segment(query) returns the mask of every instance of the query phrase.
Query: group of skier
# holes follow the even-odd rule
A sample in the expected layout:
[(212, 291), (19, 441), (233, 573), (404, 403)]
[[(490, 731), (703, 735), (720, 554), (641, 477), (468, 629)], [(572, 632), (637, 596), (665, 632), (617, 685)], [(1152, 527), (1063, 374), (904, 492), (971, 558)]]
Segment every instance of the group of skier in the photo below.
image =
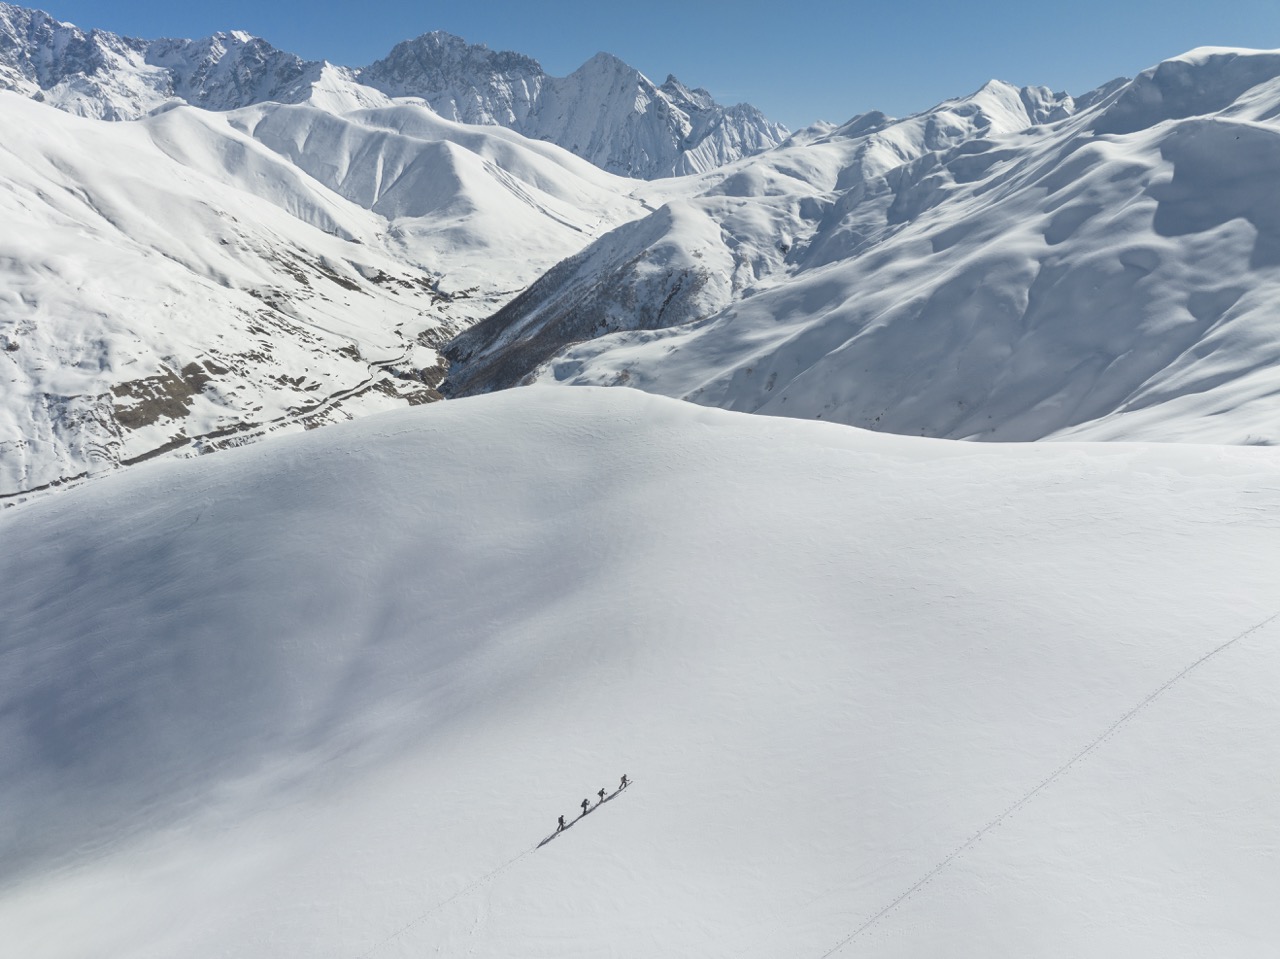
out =
[[(591, 807), (591, 802), (589, 798), (584, 798), (580, 804), (582, 811), (581, 815), (585, 816)], [(622, 774), (618, 788), (618, 792), (624, 789), (629, 785), (629, 780), (626, 774)], [(607, 789), (602, 787), (597, 793), (598, 799), (597, 806), (603, 803), (606, 798)], [(567, 825), (564, 814), (558, 817), (557, 832), (565, 829)]]

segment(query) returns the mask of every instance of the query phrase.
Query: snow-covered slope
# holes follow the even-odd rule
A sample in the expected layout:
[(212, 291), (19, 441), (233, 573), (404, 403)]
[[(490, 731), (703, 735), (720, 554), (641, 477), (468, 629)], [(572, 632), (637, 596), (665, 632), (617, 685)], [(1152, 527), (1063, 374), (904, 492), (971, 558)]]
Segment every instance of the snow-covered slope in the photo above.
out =
[(550, 265), (644, 207), (626, 194), (634, 187), (551, 145), (529, 143), (510, 131), (462, 128), (411, 104), (337, 116), (310, 105), (265, 104), (222, 115), (180, 106), (133, 124), (110, 124), (66, 115), (9, 93), (0, 93), (0, 121), (7, 132), (0, 146), (0, 341), (0, 498), (168, 451), (194, 453), (246, 441), (271, 430), (312, 426), (379, 408), (432, 399), (443, 372), (435, 348), (477, 317), (491, 312)]
[[(1200, 956), (1269, 959), (1280, 936), (1274, 744), (1280, 733), (1276, 450), (1109, 444), (964, 445), (709, 410), (631, 391), (531, 389), (396, 412), (190, 462), (153, 463), (0, 516), (0, 942), (25, 959), (454, 956), (950, 957)], [(575, 822), (575, 806), (626, 772), (635, 784)], [(547, 843), (559, 813), (573, 826)]]
[(1280, 257), (1271, 199), (1280, 188), (1280, 53), (1203, 48), (1073, 103), (992, 84), (971, 99), (898, 123), (871, 115), (711, 174), (704, 191), (604, 237), (455, 343), (450, 381), (457, 393), (498, 388), (528, 377), (577, 383), (624, 384), (738, 410), (830, 419), (894, 432), (965, 438), (1024, 440), (1053, 436), (1125, 437), (1239, 443), (1280, 442), (1280, 330), (1272, 307), (1280, 295)]
[(883, 216), (883, 208), (866, 200), (886, 193), (885, 179), (910, 161), (986, 137), (1016, 132), (1075, 111), (1075, 101), (1068, 95), (992, 81), (969, 97), (947, 101), (919, 115), (895, 121), (881, 113), (863, 114), (838, 127), (804, 131), (769, 153), (666, 187), (666, 204), (646, 220), (630, 223), (563, 263), (497, 315), (465, 334), (451, 350), (458, 361), (449, 379), (455, 393), (509, 387), (565, 345), (615, 331), (661, 329), (704, 318), (794, 272), (802, 249), (808, 264), (819, 258), (836, 259), (847, 251), (837, 247), (850, 231), (839, 219), (843, 210), (873, 206), (863, 218)]

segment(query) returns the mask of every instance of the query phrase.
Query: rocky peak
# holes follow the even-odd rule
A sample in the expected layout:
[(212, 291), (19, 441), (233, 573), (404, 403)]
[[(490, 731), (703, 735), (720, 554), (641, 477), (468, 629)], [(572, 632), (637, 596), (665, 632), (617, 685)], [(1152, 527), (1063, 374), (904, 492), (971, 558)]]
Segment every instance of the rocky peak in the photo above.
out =
[(532, 58), (509, 51), (493, 51), (483, 44), (470, 44), (461, 38), (442, 31), (434, 31), (397, 44), (386, 57), (362, 69), (360, 75), (363, 82), (393, 96), (424, 96), (444, 92), (450, 85), (461, 81), (479, 87), (492, 86), (497, 81), (540, 79), (546, 75), (538, 62)]
[(390, 95), (421, 97), (439, 114), (461, 122), (504, 125), (532, 138), (551, 141), (614, 173), (648, 178), (702, 170), (766, 149), (784, 140), (788, 132), (749, 106), (721, 107), (704, 88), (690, 89), (671, 75), (660, 88), (639, 71), (610, 53), (600, 51), (567, 77), (550, 77), (536, 60), (518, 53), (495, 51), (440, 31), (398, 44), (387, 57), (359, 71), (360, 82)]
[(721, 107), (704, 88), (689, 88), (670, 75), (661, 87), (615, 56), (600, 52), (564, 79), (548, 76), (537, 61), (520, 53), (493, 50), (438, 30), (398, 44), (380, 61), (338, 77), (322, 63), (305, 60), (239, 30), (198, 39), (135, 40), (59, 22), (47, 14), (0, 2), (0, 88), (13, 90), (71, 112), (111, 120), (137, 119), (170, 102), (183, 101), (209, 110), (230, 110), (265, 101), (298, 102), (311, 99), (317, 84), (344, 88), (324, 103), (341, 105), (371, 102), (381, 96), (420, 98), (443, 117), (458, 122), (506, 126), (532, 138), (553, 142), (611, 172), (645, 178), (703, 171), (776, 146), (788, 132), (748, 105)]
[(266, 41), (241, 31), (231, 31), (196, 40), (168, 39), (154, 41), (147, 46), (146, 63), (167, 69), (171, 78), (173, 94), (194, 105), (216, 110), (227, 110), (266, 100), (294, 100), (306, 95), (298, 89), (300, 82), (317, 77), (322, 64), (305, 61), (293, 54), (279, 50)]

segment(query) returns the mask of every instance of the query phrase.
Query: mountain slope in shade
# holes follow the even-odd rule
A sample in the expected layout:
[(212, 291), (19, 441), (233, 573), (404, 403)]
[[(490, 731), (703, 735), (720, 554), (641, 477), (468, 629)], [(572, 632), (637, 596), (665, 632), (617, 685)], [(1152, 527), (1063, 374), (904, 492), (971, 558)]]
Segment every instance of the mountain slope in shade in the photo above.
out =
[[(1113, 444), (955, 444), (711, 410), (625, 390), (532, 389), (381, 415), (192, 462), (154, 463), (0, 516), (0, 930), (9, 949), (29, 959), (208, 957), (343, 959), (364, 955), (834, 957), (1139, 955), (1267, 957), (1278, 938), (1274, 742), (1280, 732), (1276, 450)], [(626, 772), (635, 784), (577, 822), (576, 805)], [(543, 847), (560, 813), (573, 825)]]
[(668, 204), (645, 220), (627, 224), (560, 265), (500, 312), (467, 332), (451, 348), (450, 390), (460, 394), (512, 386), (566, 345), (622, 330), (659, 330), (704, 318), (793, 274), (802, 253), (808, 266), (845, 256), (848, 228), (839, 221), (844, 208), (861, 209), (892, 173), (915, 159), (990, 136), (1017, 132), (1075, 111), (1075, 101), (1068, 95), (992, 81), (969, 97), (947, 101), (919, 115), (896, 120), (879, 113), (861, 115), (840, 126), (805, 132), (772, 151), (685, 182), (667, 192)]
[[(1072, 436), (1248, 443), (1279, 443), (1280, 333), (1272, 306), (1280, 292), (1280, 256), (1269, 198), (1276, 193), (1280, 131), (1280, 53), (1208, 48), (1179, 57), (1074, 103), (1046, 110), (1012, 89), (991, 84), (974, 98), (896, 123), (873, 115), (708, 175), (705, 191), (602, 238), (451, 345), (451, 389), (460, 395), (534, 379), (584, 384), (623, 384), (737, 410), (834, 420), (882, 430), (956, 438), (1019, 440)], [(971, 125), (951, 141), (935, 138), (959, 119)]]

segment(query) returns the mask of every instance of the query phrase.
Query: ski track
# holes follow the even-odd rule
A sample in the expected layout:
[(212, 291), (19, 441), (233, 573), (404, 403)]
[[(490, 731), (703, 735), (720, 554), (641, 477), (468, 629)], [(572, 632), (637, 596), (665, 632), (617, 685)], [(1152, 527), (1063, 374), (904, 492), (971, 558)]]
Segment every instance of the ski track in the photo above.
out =
[(412, 920), (355, 958), (366, 959), (414, 927), (420, 924), (463, 896), (481, 887), (535, 851), (539, 846), (535, 845), (525, 850), (516, 856), (487, 873)]
[(1280, 609), (1273, 614), (1210, 650), (1160, 686), (1109, 726), (1097, 737), (1004, 811), (984, 825), (912, 885), (865, 921), (846, 937), (822, 954), (822, 959), (829, 959), (874, 925), (936, 877), (951, 863), (1070, 770), (1109, 739), (1140, 712), (1198, 667), (1244, 639), (1268, 626), (1280, 617)]
[[(557, 830), (533, 846), (529, 848), (475, 880), (446, 899), (427, 910), (356, 957), (356, 959), (366, 959), (408, 931), (436, 914), (447, 906), (491, 881), (528, 856), (549, 843), (563, 831), (567, 830), (598, 809), (624, 792), (626, 787), (619, 788), (566, 825), (564, 830)], [(628, 780), (628, 786), (633, 785), (635, 780)]]

